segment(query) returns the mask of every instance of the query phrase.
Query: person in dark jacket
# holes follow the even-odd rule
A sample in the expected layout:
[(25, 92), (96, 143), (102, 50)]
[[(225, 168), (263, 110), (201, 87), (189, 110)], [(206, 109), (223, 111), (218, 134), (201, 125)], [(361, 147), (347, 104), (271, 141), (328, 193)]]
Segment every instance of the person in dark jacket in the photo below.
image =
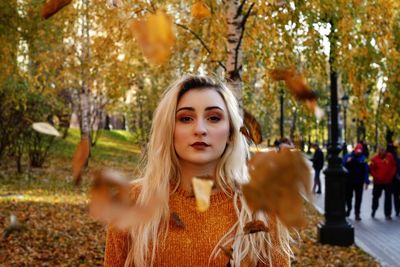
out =
[(357, 144), (354, 149), (351, 153), (346, 155), (343, 160), (343, 164), (348, 172), (346, 187), (346, 215), (350, 216), (352, 208), (353, 191), (355, 195), (355, 203), (354, 207), (355, 215), (355, 219), (359, 221), (361, 220), (360, 213), (363, 191), (364, 183), (366, 186), (369, 184), (368, 173), (368, 168), (367, 159), (364, 154), (362, 144)]
[(384, 213), (387, 220), (391, 220), (391, 186), (393, 178), (396, 172), (396, 162), (392, 154), (387, 152), (384, 147), (379, 147), (378, 153), (372, 158), (369, 166), (371, 174), (373, 177), (373, 183), (374, 185), (373, 190), (372, 211), (371, 216), (375, 217), (376, 210), (378, 209), (379, 199), (383, 191), (385, 192), (384, 209)]
[(396, 141), (394, 142), (389, 144), (387, 148), (387, 152), (392, 154), (396, 162), (396, 165), (397, 171), (394, 176), (392, 180), (392, 187), (393, 203), (396, 216), (400, 216), (400, 159), (397, 153), (398, 142)]
[(313, 192), (319, 194), (321, 194), (321, 190), (320, 173), (323, 167), (324, 163), (324, 155), (317, 142), (313, 146), (315, 151), (312, 159), (313, 166), (314, 172), (315, 170), (314, 179)]

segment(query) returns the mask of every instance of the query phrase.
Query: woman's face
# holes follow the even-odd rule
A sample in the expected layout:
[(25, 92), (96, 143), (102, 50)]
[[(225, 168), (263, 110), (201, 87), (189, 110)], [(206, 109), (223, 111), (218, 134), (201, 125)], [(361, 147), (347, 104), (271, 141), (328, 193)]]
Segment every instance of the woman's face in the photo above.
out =
[(180, 161), (198, 165), (202, 165), (217, 164), (223, 153), (228, 142), (230, 129), (229, 116), (224, 100), (214, 89), (192, 89), (185, 93), (178, 102), (175, 120), (176, 121), (174, 133), (174, 147)]

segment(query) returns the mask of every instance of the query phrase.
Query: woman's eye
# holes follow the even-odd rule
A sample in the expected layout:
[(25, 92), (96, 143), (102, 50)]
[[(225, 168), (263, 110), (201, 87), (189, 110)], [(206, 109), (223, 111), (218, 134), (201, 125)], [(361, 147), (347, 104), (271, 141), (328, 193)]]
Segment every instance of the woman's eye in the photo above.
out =
[(210, 116), (208, 119), (212, 122), (218, 122), (222, 119), (218, 116)]
[(181, 116), (183, 117), (179, 117), (179, 121), (182, 122), (186, 123), (192, 121), (192, 118), (188, 116)]

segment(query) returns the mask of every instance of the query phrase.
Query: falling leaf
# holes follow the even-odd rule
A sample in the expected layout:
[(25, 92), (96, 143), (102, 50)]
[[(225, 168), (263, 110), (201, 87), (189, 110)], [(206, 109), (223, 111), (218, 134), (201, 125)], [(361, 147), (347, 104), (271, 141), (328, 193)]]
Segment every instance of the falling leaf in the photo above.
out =
[(36, 131), (40, 133), (41, 133), (54, 136), (59, 137), (61, 136), (59, 132), (53, 126), (48, 123), (44, 122), (36, 122), (32, 124), (32, 128)]
[(51, 0), (46, 3), (43, 6), (41, 10), (41, 15), (44, 19), (48, 19), (49, 18), (60, 10), (64, 7), (72, 2), (72, 0)]
[(168, 15), (161, 11), (158, 11), (154, 14), (150, 14), (140, 19), (132, 21), (130, 28), (134, 36), (143, 52), (144, 56), (151, 62), (155, 64), (162, 64), (166, 62), (170, 57), (175, 40), (175, 37), (173, 31), (172, 19)]
[(303, 194), (307, 197), (311, 198), (310, 175), (310, 170), (302, 154), (298, 151), (292, 151), (286, 148), (282, 148), (278, 151), (258, 152), (248, 161), (249, 173), (251, 177), (250, 183), (243, 185), (243, 193), (248, 204), (254, 211), (262, 210), (274, 214), (288, 227), (296, 226), (300, 226), (304, 224), (303, 211)]
[(244, 232), (244, 234), (249, 234), (261, 232), (268, 232), (269, 230), (267, 226), (265, 225), (263, 221), (259, 220), (255, 220), (247, 223), (246, 224), (243, 230)]
[(89, 212), (92, 217), (93, 218), (101, 222), (114, 225), (121, 229), (127, 229), (133, 226), (133, 225), (146, 223), (156, 212), (162, 200), (157, 196), (152, 197), (149, 201), (147, 205), (140, 205), (136, 203), (135, 197), (131, 195), (132, 187), (126, 178), (118, 172), (113, 170), (102, 170), (93, 172), (93, 180), (90, 192), (90, 197)]
[(202, 212), (206, 211), (209, 207), (210, 203), (210, 198), (211, 192), (214, 182), (213, 180), (199, 178), (197, 177), (193, 177), (192, 181), (194, 193), (195, 195), (197, 207), (198, 211)]
[(85, 166), (89, 156), (90, 147), (89, 140), (86, 136), (86, 138), (82, 138), (80, 142), (77, 147), (73, 157), (73, 165), (72, 169), (74, 181), (76, 185), (79, 185), (81, 181), (82, 172), (84, 167)]
[(284, 80), (286, 85), (290, 91), (293, 95), (298, 101), (305, 102), (310, 109), (314, 111), (316, 117), (319, 119), (323, 116), (323, 112), (317, 105), (317, 95), (310, 87), (307, 83), (303, 75), (295, 70), (295, 68), (287, 68), (285, 69), (276, 69), (271, 71), (270, 74), (271, 78), (276, 81)]
[(211, 13), (208, 6), (204, 3), (205, 2), (201, 0), (192, 5), (191, 12), (192, 16), (197, 19), (201, 20), (203, 19), (211, 16)]
[(107, 3), (107, 7), (111, 9), (120, 7), (121, 5), (121, 1), (123, 0), (107, 0), (106, 3)]
[(178, 214), (179, 213), (173, 212), (171, 214), (170, 220), (172, 225), (176, 227), (176, 228), (183, 229), (185, 228), (185, 226), (183, 222), (180, 218)]
[(242, 133), (243, 134), (247, 137), (251, 139), (255, 144), (260, 144), (262, 141), (262, 136), (261, 125), (260, 125), (252, 114), (245, 110), (244, 111), (244, 125), (246, 129), (240, 129)]

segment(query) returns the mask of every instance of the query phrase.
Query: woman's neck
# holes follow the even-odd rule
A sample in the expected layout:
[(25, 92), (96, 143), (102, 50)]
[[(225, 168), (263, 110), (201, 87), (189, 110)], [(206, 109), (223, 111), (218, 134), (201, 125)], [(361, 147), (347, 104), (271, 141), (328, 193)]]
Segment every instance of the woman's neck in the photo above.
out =
[(188, 192), (192, 192), (192, 178), (194, 177), (205, 176), (209, 176), (210, 178), (215, 179), (215, 176), (216, 164), (201, 165), (189, 163), (190, 162), (182, 162), (181, 160), (180, 165), (180, 171), (181, 177), (180, 188)]

